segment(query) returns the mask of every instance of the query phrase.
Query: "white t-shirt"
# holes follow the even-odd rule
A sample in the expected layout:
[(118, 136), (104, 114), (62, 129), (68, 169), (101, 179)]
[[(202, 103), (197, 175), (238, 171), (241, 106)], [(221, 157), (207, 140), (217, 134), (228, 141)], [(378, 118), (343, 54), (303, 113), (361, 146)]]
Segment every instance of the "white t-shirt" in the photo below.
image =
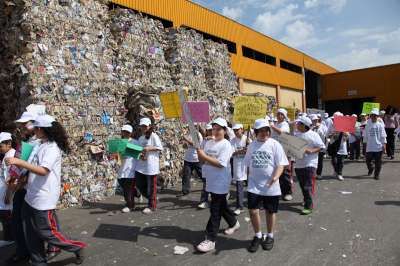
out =
[(144, 147), (148, 147), (150, 146), (155, 147), (159, 150), (146, 153), (146, 160), (139, 159), (137, 162), (136, 167), (136, 171), (145, 175), (157, 175), (160, 173), (160, 169), (159, 158), (160, 153), (163, 149), (161, 141), (158, 135), (154, 133), (153, 132), (147, 140), (145, 136), (141, 136), (138, 141), (140, 146)]
[(61, 186), (61, 174), (62, 152), (55, 142), (44, 142), (39, 146), (38, 150), (33, 159), (32, 164), (36, 166), (40, 166), (49, 170), (49, 173), (45, 176), (41, 176), (30, 172), (28, 178), (28, 182), (26, 187), (27, 191), (25, 198), (25, 201), (32, 207), (38, 210), (51, 210), (56, 209), (56, 206), (59, 199)]
[[(325, 149), (325, 145), (318, 134), (312, 130), (308, 130), (308, 131), (303, 133), (299, 132), (296, 135), (296, 136), (305, 140), (308, 142), (308, 148), (318, 148)], [(314, 153), (310, 154), (304, 154), (303, 158), (301, 159), (297, 159), (295, 164), (295, 168), (301, 168), (312, 167), (317, 168), (318, 164), (318, 153)]]
[(230, 140), (231, 140), (235, 137), (235, 133), (234, 132), (232, 129), (233, 128), (227, 127), (227, 134)]
[[(122, 164), (119, 170), (118, 174), (118, 178), (134, 178), (135, 176), (134, 174), (135, 172), (137, 161), (138, 160), (132, 157), (126, 157), (124, 158), (123, 159)], [(136, 145), (140, 145), (139, 144), (138, 140), (133, 139), (129, 141), (129, 142)]]
[(370, 119), (365, 128), (363, 141), (367, 144), (366, 148), (366, 152), (379, 152), (383, 151), (383, 145), (387, 142), (386, 138), (387, 136), (385, 131), (384, 124), (380, 122), (373, 123)]
[(347, 141), (344, 135), (343, 135), (339, 149), (337, 153), (337, 154), (342, 155), (348, 155), (347, 146)]
[(13, 149), (11, 149), (6, 153), (5, 154), (1, 164), (0, 181), (0, 210), (11, 210), (12, 208), (12, 203), (5, 205), (4, 200), (6, 195), (7, 187), (7, 183), (9, 176), (9, 167), (6, 165), (5, 160), (7, 158), (12, 158), (15, 156), (15, 152), (17, 152)]
[[(276, 123), (275, 126), (281, 130), (281, 131), (285, 133), (290, 134), (290, 127), (288, 123), (289, 122), (284, 121), (280, 123)], [(275, 130), (271, 129), (271, 137), (275, 139), (278, 139), (276, 138), (280, 136), (279, 135)]]
[[(247, 171), (244, 161), (245, 154), (236, 154), (238, 155), (233, 155), (233, 180), (236, 181), (240, 181), (247, 180)], [(235, 136), (235, 138), (234, 138), (230, 141), (234, 152), (239, 150), (243, 150), (246, 146), (247, 137), (244, 134), (240, 139)]]
[(271, 138), (264, 142), (260, 142), (256, 140), (249, 145), (245, 157), (245, 163), (249, 168), (248, 187), (248, 191), (257, 195), (270, 196), (281, 196), (281, 191), (279, 181), (275, 182), (271, 187), (267, 185), (274, 173), (274, 172), (278, 166), (285, 166), (289, 165), (287, 157), (280, 143)]
[[(190, 145), (189, 145), (186, 151), (185, 150), (184, 161), (191, 162), (195, 162), (195, 163), (199, 162), (199, 161), (196, 149), (194, 146)], [(198, 134), (199, 142), (202, 143), (203, 139), (202, 135), (199, 132)], [(186, 136), (192, 141), (192, 139), (190, 135)]]
[(225, 139), (218, 141), (214, 140), (210, 140), (206, 142), (204, 147), (204, 151), (207, 155), (212, 157), (218, 160), (223, 167), (222, 168), (213, 166), (205, 162), (202, 167), (202, 172), (203, 178), (206, 178), (206, 191), (211, 192), (217, 194), (228, 194), (230, 185), (232, 179), (230, 171), (230, 160), (232, 153), (232, 149), (231, 145), (229, 141)]

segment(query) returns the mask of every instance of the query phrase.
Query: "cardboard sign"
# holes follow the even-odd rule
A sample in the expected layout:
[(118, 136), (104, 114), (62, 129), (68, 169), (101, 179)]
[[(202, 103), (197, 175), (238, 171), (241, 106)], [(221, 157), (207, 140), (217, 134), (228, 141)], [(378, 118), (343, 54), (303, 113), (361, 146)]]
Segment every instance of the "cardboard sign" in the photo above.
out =
[(307, 141), (306, 141), (302, 139), (285, 133), (283, 133), (277, 137), (277, 139), (280, 143), (285, 151), (287, 156), (289, 157), (293, 157), (301, 159), (304, 155), (305, 150), (308, 144)]
[(266, 116), (267, 100), (265, 97), (249, 96), (239, 96), (234, 98), (234, 114), (233, 119), (235, 123), (241, 123), (246, 128), (252, 127), (256, 119), (263, 118)]
[(119, 153), (123, 154), (125, 151), (128, 141), (128, 139), (122, 139), (118, 138), (116, 139), (112, 139), (108, 141), (107, 146), (107, 151), (110, 153)]
[(164, 114), (164, 117), (167, 119), (176, 118), (180, 118), (182, 115), (182, 109), (178, 91), (173, 91), (175, 92), (167, 92), (161, 93), (159, 97), (160, 99)]
[(32, 153), (34, 146), (28, 143), (24, 142), (22, 142), (21, 152), (20, 159), (26, 161), (28, 161), (29, 158), (31, 153)]
[[(210, 121), (209, 108), (209, 102), (207, 101), (199, 101), (197, 102), (185, 102), (184, 105), (187, 105), (191, 113), (193, 122), (201, 123), (202, 122), (207, 123)], [(186, 121), (185, 116), (182, 116), (181, 121), (185, 123), (186, 123)]]
[[(199, 148), (200, 146), (200, 141), (192, 118), (192, 114), (189, 108), (189, 105), (183, 104), (182, 105), (182, 110), (189, 127), (189, 131), (193, 141), (193, 145), (195, 148)], [(178, 92), (179, 98), (181, 103), (185, 103), (185, 96), (184, 91), (183, 89), (179, 89)]]
[(380, 103), (364, 102), (363, 105), (362, 113), (368, 114), (367, 115), (371, 113), (372, 109), (377, 108), (379, 111), (380, 109)]
[(334, 119), (334, 127), (336, 131), (340, 132), (344, 132), (355, 133), (355, 127), (357, 119), (356, 117), (348, 116), (335, 116)]

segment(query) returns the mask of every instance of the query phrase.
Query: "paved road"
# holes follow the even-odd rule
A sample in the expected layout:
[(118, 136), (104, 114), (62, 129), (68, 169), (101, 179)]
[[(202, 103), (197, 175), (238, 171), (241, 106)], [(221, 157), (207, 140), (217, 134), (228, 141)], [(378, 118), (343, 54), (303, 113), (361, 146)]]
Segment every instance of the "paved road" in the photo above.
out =
[[(101, 202), (89, 204), (82, 208), (73, 208), (58, 212), (64, 232), (74, 237), (89, 242), (88, 255), (84, 265), (244, 265), (248, 264), (261, 265), (400, 265), (400, 161), (385, 161), (381, 181), (376, 181), (366, 176), (366, 165), (362, 162), (345, 163), (344, 172), (346, 180), (341, 182), (328, 176), (332, 169), (326, 161), (325, 179), (318, 182), (315, 212), (310, 216), (299, 216), (302, 200), (297, 183), (293, 202), (281, 202), (281, 210), (278, 215), (278, 230), (275, 234), (275, 248), (270, 252), (261, 250), (254, 254), (248, 253), (246, 249), (253, 235), (247, 212), (238, 217), (242, 227), (233, 237), (225, 237), (222, 233), (218, 239), (216, 252), (208, 254), (197, 254), (194, 250), (194, 245), (203, 239), (205, 226), (208, 218), (208, 211), (195, 209), (199, 195), (200, 183), (195, 184), (195, 191), (188, 200), (176, 200), (177, 189), (163, 191), (160, 196), (160, 208), (154, 215), (143, 216), (139, 211), (127, 214), (123, 214), (119, 212), (123, 203), (120, 195)], [(62, 253), (52, 265), (73, 265), (73, 260), (69, 253)], [(176, 245), (188, 247), (189, 251), (183, 255), (173, 255), (173, 250)], [(10, 255), (13, 248), (0, 250), (0, 261)]]

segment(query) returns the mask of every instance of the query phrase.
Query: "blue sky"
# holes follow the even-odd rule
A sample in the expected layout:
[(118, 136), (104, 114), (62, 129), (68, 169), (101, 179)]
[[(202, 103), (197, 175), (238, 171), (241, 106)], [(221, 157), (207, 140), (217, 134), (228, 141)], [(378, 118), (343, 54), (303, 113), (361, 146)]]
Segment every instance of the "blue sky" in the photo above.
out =
[(387, 64), (400, 63), (400, 0), (270, 0), (193, 0), (193, 1), (246, 25), (329, 64), (341, 71)]

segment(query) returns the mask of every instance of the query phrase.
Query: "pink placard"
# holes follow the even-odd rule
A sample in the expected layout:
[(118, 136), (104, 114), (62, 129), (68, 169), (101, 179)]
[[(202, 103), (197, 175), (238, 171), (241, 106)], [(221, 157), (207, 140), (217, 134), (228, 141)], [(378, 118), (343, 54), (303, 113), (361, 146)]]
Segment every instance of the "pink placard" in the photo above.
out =
[(336, 131), (341, 132), (345, 132), (354, 133), (355, 131), (355, 126), (357, 119), (356, 117), (348, 116), (335, 116), (334, 119), (334, 126)]
[[(185, 102), (188, 106), (191, 113), (193, 122), (202, 123), (200, 122), (208, 123), (210, 120), (209, 109), (209, 105), (208, 101), (202, 101), (192, 102), (188, 101), (190, 102)], [(186, 123), (186, 120), (184, 115), (182, 115), (181, 121), (185, 123)]]

